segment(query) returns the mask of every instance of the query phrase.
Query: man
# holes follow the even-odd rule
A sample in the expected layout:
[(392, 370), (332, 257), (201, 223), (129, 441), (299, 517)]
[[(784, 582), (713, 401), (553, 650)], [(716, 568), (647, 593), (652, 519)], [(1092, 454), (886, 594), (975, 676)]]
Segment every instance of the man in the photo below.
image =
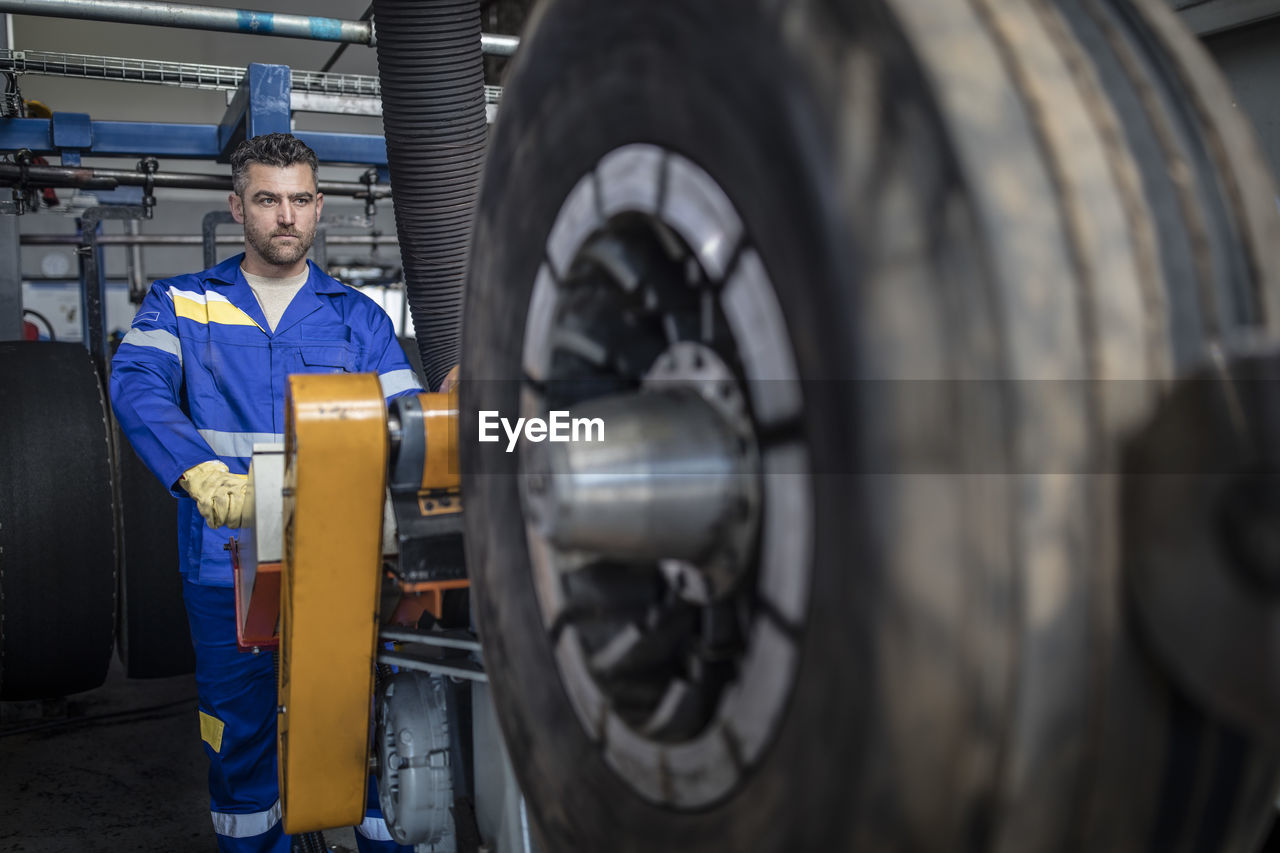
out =
[[(228, 197), (232, 216), (244, 226), (244, 252), (206, 271), (155, 282), (113, 359), (110, 389), (114, 410), (135, 451), (179, 500), (179, 555), (185, 599), (196, 655), (201, 732), (209, 758), (212, 816), (220, 851), (283, 853), (291, 847), (280, 823), (276, 754), (276, 679), (271, 655), (243, 654), (236, 647), (231, 561), (224, 547), (242, 520), (253, 443), (283, 440), (285, 379), (292, 373), (377, 372), (386, 400), (421, 390), (383, 310), (366, 296), (334, 280), (306, 259), (325, 200), (316, 187), (317, 158), (310, 148), (289, 134), (269, 134), (246, 141), (232, 154), (233, 193)], [(361, 851), (410, 851), (393, 844), (371, 792), (371, 809), (356, 835)]]

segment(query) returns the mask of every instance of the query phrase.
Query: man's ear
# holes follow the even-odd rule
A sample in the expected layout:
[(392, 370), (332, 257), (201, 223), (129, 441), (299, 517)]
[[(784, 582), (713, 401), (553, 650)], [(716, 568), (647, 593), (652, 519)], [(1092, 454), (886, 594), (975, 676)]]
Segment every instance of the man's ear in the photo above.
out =
[(317, 192), (316, 199), (316, 216), (318, 220), (323, 210), (324, 198), (322, 193)]
[(228, 197), (230, 211), (235, 222), (243, 224), (244, 220), (243, 202), (239, 195), (233, 192)]

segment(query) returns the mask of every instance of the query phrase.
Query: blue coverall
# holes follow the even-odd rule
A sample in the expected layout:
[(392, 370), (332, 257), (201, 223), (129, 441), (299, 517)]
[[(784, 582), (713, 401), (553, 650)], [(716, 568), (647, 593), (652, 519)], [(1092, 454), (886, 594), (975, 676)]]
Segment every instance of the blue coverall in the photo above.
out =
[[(310, 274), (272, 332), (240, 268), (242, 254), (202, 272), (154, 282), (111, 364), (110, 396), (121, 427), (140, 457), (178, 500), (179, 562), (196, 659), (201, 732), (210, 761), (211, 811), (220, 851), (288, 853), (290, 842), (280, 823), (276, 746), (276, 680), (271, 656), (241, 653), (236, 646), (231, 560), (224, 546), (235, 531), (208, 528), (193, 501), (176, 483), (188, 468), (213, 458), (223, 461), (233, 473), (247, 473), (254, 442), (283, 442), (286, 377), (294, 373), (376, 372), (387, 400), (421, 390), (384, 311), (367, 296), (334, 280), (308, 261)], [(370, 808), (356, 835), (360, 851), (411, 851), (391, 842), (370, 782)]]

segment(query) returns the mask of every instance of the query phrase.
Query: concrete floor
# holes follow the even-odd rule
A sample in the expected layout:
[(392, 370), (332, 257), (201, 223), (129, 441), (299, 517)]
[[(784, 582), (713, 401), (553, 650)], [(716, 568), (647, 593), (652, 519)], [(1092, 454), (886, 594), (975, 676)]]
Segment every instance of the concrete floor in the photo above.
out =
[[(199, 735), (193, 675), (153, 680), (128, 680), (115, 663), (104, 687), (50, 703), (0, 703), (0, 851), (7, 853), (216, 853), (216, 844), (209, 817), (205, 758)], [(523, 850), (529, 842), (506, 836), (523, 821), (505, 812), (518, 813), (519, 793), (501, 752), (476, 766), (481, 824), (487, 838), (497, 839), (496, 850)], [(498, 744), (497, 728), (484, 690), (474, 699), (481, 744)], [(325, 830), (325, 840), (335, 853), (356, 850), (353, 830)], [(1258, 853), (1280, 853), (1279, 827)]]
[[(104, 687), (52, 702), (0, 703), (0, 849), (9, 853), (120, 853), (134, 851), (165, 853), (214, 853), (217, 848), (210, 820), (206, 781), (207, 763), (200, 740), (193, 675), (151, 680), (128, 680), (115, 662)], [(336, 850), (355, 850), (354, 833), (347, 829), (324, 832), (326, 841)]]

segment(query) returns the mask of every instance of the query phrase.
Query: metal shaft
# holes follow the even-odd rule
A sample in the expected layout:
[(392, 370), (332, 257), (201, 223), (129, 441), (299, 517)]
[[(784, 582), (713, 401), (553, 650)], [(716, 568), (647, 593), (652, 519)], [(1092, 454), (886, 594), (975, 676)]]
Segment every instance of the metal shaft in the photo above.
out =
[(510, 56), (514, 54), (519, 46), (519, 38), (514, 36), (486, 34), (481, 34), (482, 50), (485, 54), (504, 56)]
[(715, 549), (725, 529), (744, 511), (753, 476), (750, 463), (732, 430), (719, 413), (697, 395), (644, 392), (594, 400), (573, 409), (572, 418), (598, 419), (604, 426), (604, 440), (532, 443), (523, 439), (525, 507), (532, 522), (546, 539), (561, 549), (591, 552), (620, 559), (649, 560), (667, 558), (699, 560)]

